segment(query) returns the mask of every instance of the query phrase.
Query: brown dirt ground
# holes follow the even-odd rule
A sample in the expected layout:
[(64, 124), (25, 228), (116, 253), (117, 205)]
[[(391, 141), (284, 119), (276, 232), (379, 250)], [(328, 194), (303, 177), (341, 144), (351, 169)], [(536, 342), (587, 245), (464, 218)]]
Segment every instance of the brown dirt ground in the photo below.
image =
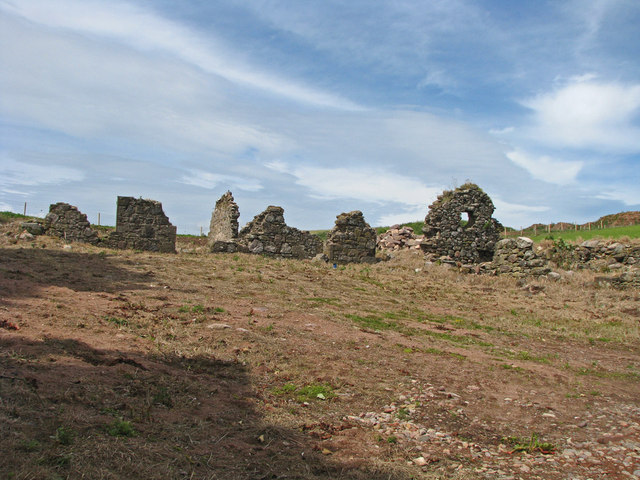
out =
[(440, 266), (426, 269), (421, 255), (406, 251), (381, 264), (337, 267), (308, 261), (288, 261), (248, 255), (205, 254), (195, 241), (180, 239), (183, 253), (172, 255), (113, 250), (40, 237), (17, 242), (17, 223), (0, 227), (0, 441), (2, 478), (27, 479), (83, 478), (98, 479), (310, 479), (632, 478), (640, 468), (640, 292), (595, 287), (588, 272), (568, 275), (558, 283), (533, 282), (524, 287), (511, 278), (464, 276)]

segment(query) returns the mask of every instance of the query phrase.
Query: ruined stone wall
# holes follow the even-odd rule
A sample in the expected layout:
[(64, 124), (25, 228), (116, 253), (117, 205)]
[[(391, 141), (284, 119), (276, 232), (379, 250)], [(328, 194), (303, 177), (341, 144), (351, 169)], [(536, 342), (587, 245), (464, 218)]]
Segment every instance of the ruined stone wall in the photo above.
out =
[(588, 269), (602, 272), (640, 269), (640, 244), (629, 244), (611, 240), (602, 240), (595, 239), (584, 242), (579, 245), (573, 245), (557, 240), (546, 252), (547, 258), (563, 268), (568, 269)]
[(215, 208), (212, 214), (210, 224), (210, 230), (208, 236), (208, 242), (209, 250), (213, 252), (237, 252), (239, 207), (235, 202), (231, 192), (227, 191), (216, 203)]
[(362, 212), (358, 211), (354, 211), (347, 213), (343, 213), (337, 216), (334, 228), (329, 232), (324, 248), (324, 253), (328, 258), (330, 262), (341, 263), (373, 263), (377, 261), (376, 256), (376, 252), (377, 236), (375, 230), (369, 226), (364, 219)]
[(238, 235), (238, 250), (250, 253), (297, 259), (312, 258), (322, 251), (322, 243), (319, 237), (286, 225), (284, 219), (284, 211), (282, 207), (274, 206), (269, 206), (265, 211), (258, 215), (241, 230)]
[(176, 227), (172, 225), (162, 209), (162, 204), (158, 201), (119, 196), (117, 202), (116, 230), (109, 235), (107, 244), (115, 248), (124, 249), (128, 248), (165, 253), (175, 253)]
[(499, 222), (492, 217), (494, 206), (489, 196), (476, 185), (468, 183), (452, 191), (444, 191), (429, 208), (429, 212), (425, 219), (425, 224), (423, 229), (424, 239), (421, 245), (422, 250), (433, 259), (437, 259), (441, 257), (463, 264), (474, 264), (492, 260), (496, 243), (500, 240), (500, 234), (502, 227)]
[(43, 228), (48, 235), (63, 238), (68, 241), (81, 242), (95, 244), (98, 242), (98, 235), (96, 231), (92, 229), (86, 215), (80, 212), (76, 207), (62, 202), (50, 205), (49, 213), (46, 215)]
[(493, 260), (487, 268), (494, 269), (496, 274), (509, 274), (517, 277), (534, 276), (541, 276), (549, 274), (551, 271), (548, 261), (544, 258), (536, 254), (533, 249), (534, 243), (532, 240), (526, 237), (518, 237), (517, 239), (511, 238), (500, 240), (496, 245)]

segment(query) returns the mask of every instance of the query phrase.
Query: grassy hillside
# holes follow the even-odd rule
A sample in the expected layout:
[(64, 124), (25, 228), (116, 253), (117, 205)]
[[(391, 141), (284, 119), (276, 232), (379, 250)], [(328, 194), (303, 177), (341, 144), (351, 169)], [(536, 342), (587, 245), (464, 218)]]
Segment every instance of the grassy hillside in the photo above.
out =
[[(539, 241), (551, 237), (554, 239), (562, 239), (566, 241), (570, 241), (587, 240), (595, 238), (610, 239), (618, 239), (622, 238), (635, 239), (640, 238), (640, 225), (633, 225), (631, 226), (611, 227), (611, 228), (587, 230), (576, 230), (554, 231), (550, 234), (545, 232), (536, 236), (531, 236), (532, 240)], [(528, 236), (526, 230), (524, 236)], [(530, 231), (529, 233), (534, 233)]]

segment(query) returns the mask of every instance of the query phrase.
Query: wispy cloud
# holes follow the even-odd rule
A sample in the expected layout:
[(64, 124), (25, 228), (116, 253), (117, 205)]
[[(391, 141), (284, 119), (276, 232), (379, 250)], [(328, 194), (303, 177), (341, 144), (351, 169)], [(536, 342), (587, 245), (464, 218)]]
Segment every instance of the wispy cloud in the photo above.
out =
[(37, 165), (20, 162), (2, 155), (0, 158), (0, 187), (5, 193), (18, 193), (11, 189), (12, 186), (27, 187), (33, 187), (41, 185), (54, 184), (61, 184), (82, 181), (85, 175), (79, 170), (62, 166), (50, 165)]
[(217, 75), (232, 82), (296, 101), (320, 107), (344, 109), (360, 109), (357, 105), (344, 98), (306, 86), (268, 72), (259, 71), (240, 63), (235, 55), (218, 39), (190, 30), (131, 4), (116, 1), (82, 0), (59, 0), (54, 3), (46, 0), (25, 0), (18, 3), (3, 1), (0, 5), (1, 10), (53, 29), (65, 30), (94, 38), (103, 38), (133, 47), (139, 51), (158, 55), (169, 54), (208, 73)]
[(522, 151), (511, 151), (506, 154), (509, 159), (517, 165), (525, 169), (535, 178), (550, 183), (560, 185), (565, 185), (574, 182), (576, 178), (583, 166), (583, 163), (578, 161), (560, 161), (546, 155), (534, 156)]
[(180, 182), (187, 185), (195, 186), (210, 190), (219, 186), (228, 187), (251, 192), (255, 192), (260, 190), (264, 187), (258, 180), (222, 174), (218, 174), (196, 169), (192, 169), (187, 174), (182, 176)]

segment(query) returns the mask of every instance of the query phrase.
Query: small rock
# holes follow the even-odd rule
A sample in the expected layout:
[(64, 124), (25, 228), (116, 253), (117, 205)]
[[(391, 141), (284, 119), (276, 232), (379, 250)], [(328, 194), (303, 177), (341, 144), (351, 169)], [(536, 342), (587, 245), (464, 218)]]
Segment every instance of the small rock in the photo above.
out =
[(230, 329), (231, 327), (230, 325), (218, 323), (213, 323), (215, 324), (211, 324), (207, 325), (207, 328), (214, 329)]
[(412, 460), (413, 463), (418, 466), (423, 466), (427, 465), (428, 462), (427, 461), (423, 456), (421, 456)]

